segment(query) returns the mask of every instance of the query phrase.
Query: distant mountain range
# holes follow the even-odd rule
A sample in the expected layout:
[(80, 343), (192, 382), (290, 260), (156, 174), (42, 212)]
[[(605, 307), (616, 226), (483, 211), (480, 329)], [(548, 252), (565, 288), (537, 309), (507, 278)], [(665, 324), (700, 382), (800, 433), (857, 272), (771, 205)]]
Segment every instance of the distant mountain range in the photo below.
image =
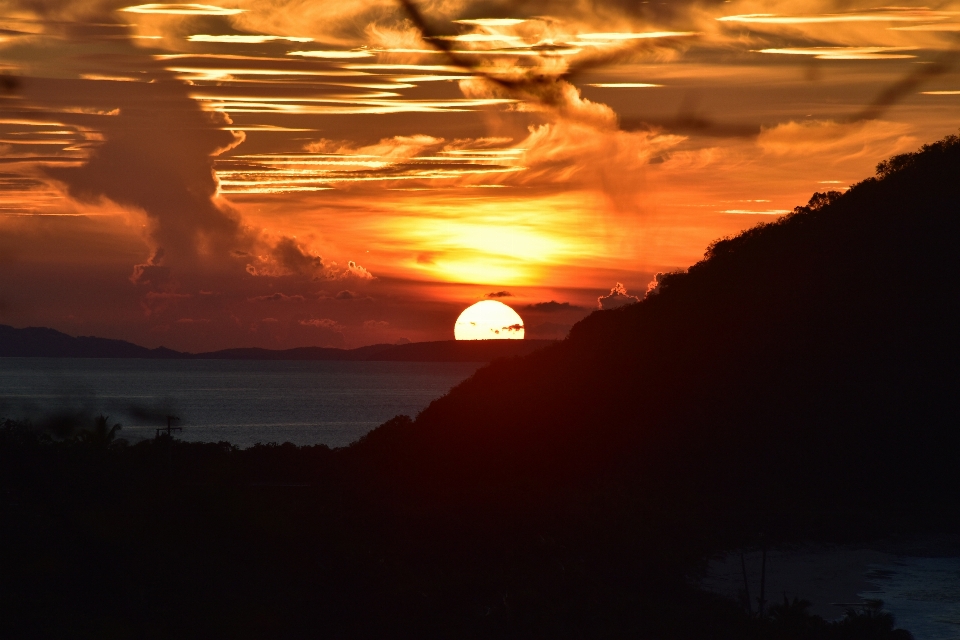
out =
[(17, 328), (0, 324), (0, 357), (132, 358), (149, 359), (192, 359), (387, 361), (472, 362), (487, 362), (499, 358), (525, 355), (556, 341), (548, 340), (525, 340), (443, 341), (412, 343), (399, 345), (379, 344), (352, 349), (305, 347), (283, 350), (273, 350), (257, 348), (242, 348), (200, 353), (181, 352), (162, 347), (151, 349), (125, 341), (88, 336), (75, 337), (49, 328), (39, 327)]

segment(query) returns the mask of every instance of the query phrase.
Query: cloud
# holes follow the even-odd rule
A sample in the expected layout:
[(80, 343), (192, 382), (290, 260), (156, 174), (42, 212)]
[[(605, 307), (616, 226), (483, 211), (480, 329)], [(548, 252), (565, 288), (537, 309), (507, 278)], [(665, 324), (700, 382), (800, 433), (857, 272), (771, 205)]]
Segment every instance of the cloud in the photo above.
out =
[[(379, 47), (428, 49), (397, 0), (356, 0), (340, 2), (317, 2), (309, 0), (241, 0), (231, 4), (246, 10), (230, 18), (236, 27), (256, 33), (308, 36), (323, 42), (343, 46), (371, 43)], [(519, 18), (511, 27), (536, 31), (529, 34), (542, 41), (551, 38), (560, 42), (564, 31), (571, 32), (580, 29), (591, 31), (614, 24), (624, 28), (634, 24), (639, 29), (649, 24), (668, 25), (673, 23), (688, 26), (691, 9), (718, 4), (720, 0), (708, 0), (694, 3), (690, 0), (671, 3), (640, 3), (633, 0), (607, 0), (603, 2), (559, 2), (548, 0), (417, 0), (413, 2), (432, 24), (451, 25), (456, 20), (483, 18)], [(550, 19), (537, 19), (548, 15)]]
[(373, 302), (374, 298), (364, 294), (364, 293), (348, 289), (343, 289), (334, 294), (324, 290), (317, 292), (318, 298), (322, 300), (334, 300), (347, 302), (352, 301), (362, 301)]
[(133, 271), (129, 279), (135, 284), (146, 285), (151, 285), (155, 288), (161, 288), (170, 284), (170, 268), (161, 265), (164, 253), (163, 248), (158, 248), (150, 259), (146, 263), (134, 265)]
[(394, 0), (357, 0), (341, 2), (317, 2), (313, 0), (242, 0), (237, 4), (247, 10), (232, 19), (236, 27), (255, 32), (308, 36), (325, 43), (341, 46), (354, 46), (365, 42), (364, 35), (368, 25), (383, 24), (390, 25), (399, 22), (398, 3)]
[(297, 294), (289, 295), (278, 292), (277, 293), (253, 297), (248, 299), (249, 301), (268, 302), (304, 302), (305, 300), (304, 296)]
[(654, 276), (652, 280), (648, 283), (647, 288), (645, 294), (645, 298), (655, 294), (659, 292), (660, 285), (662, 280), (665, 275), (663, 272), (657, 272)]
[(866, 157), (871, 159), (888, 156), (898, 151), (916, 146), (916, 138), (910, 135), (912, 128), (909, 124), (877, 120), (852, 123), (842, 123), (826, 120), (803, 122), (792, 121), (763, 129), (756, 143), (764, 153), (780, 157), (791, 156), (828, 158), (834, 164), (852, 159)]
[(429, 51), (432, 46), (423, 40), (422, 34), (408, 23), (405, 22), (394, 26), (373, 23), (367, 25), (364, 31), (365, 40), (373, 47), (382, 50), (392, 51), (388, 55), (390, 60), (394, 62), (417, 62), (422, 58), (422, 54), (415, 52), (419, 51)]
[(483, 297), (490, 299), (502, 298), (507, 297), (513, 297), (513, 294), (505, 290), (500, 291), (488, 293)]
[(361, 280), (372, 280), (376, 278), (368, 270), (352, 261), (349, 261), (347, 267), (338, 277), (345, 279), (348, 278), (355, 278)]
[[(508, 27), (509, 33), (498, 31), (471, 34), (478, 39), (503, 37), (532, 54), (525, 65), (518, 65), (515, 56), (501, 55), (479, 59), (454, 52), (441, 40), (433, 39), (434, 43), (444, 49), (449, 61), (480, 75), (459, 81), (461, 91), (467, 99), (513, 99), (512, 111), (541, 113), (548, 123), (530, 127), (528, 138), (516, 146), (525, 152), (518, 158), (510, 158), (522, 172), (503, 171), (500, 182), (519, 182), (526, 185), (547, 183), (600, 188), (617, 198), (636, 189), (636, 178), (630, 175), (667, 149), (683, 141), (684, 137), (663, 135), (650, 131), (625, 132), (619, 129), (617, 113), (608, 105), (587, 99), (564, 75), (574, 69), (564, 56), (538, 52), (527, 42), (554, 43), (558, 46), (577, 39), (580, 33), (589, 40), (567, 46), (586, 53), (579, 57), (606, 63), (625, 60), (641, 39), (629, 28), (627, 33), (583, 33), (582, 25), (565, 25), (555, 20), (538, 19), (530, 21), (512, 21)], [(408, 7), (411, 18), (421, 28), (428, 29), (427, 21), (417, 8)], [(553, 3), (547, 13), (552, 15), (564, 9)], [(470, 3), (466, 3), (461, 10), (471, 16)], [(421, 7), (425, 15), (439, 7)], [(591, 12), (575, 11), (581, 20)], [(509, 7), (510, 15), (516, 15), (518, 7)], [(489, 25), (481, 22), (480, 27), (489, 31)], [(601, 41), (604, 46), (592, 46)]]
[[(617, 115), (608, 105), (583, 98), (578, 88), (562, 78), (548, 77), (542, 81), (519, 90), (519, 94), (527, 99), (517, 105), (516, 110), (534, 112), (543, 112), (556, 118), (600, 128), (611, 129), (617, 127)], [(499, 98), (515, 96), (517, 92), (499, 86), (483, 78), (473, 78), (459, 81), (461, 90), (467, 98)]]
[(294, 238), (282, 237), (273, 248), (272, 254), (280, 266), (292, 273), (308, 274), (323, 267), (321, 256), (309, 254)]
[(266, 252), (262, 255), (256, 256), (253, 262), (247, 264), (246, 269), (251, 275), (273, 277), (293, 275), (311, 276), (321, 271), (324, 266), (321, 256), (314, 255), (294, 238), (284, 236), (279, 239), (274, 246), (266, 248)]
[(598, 297), (598, 305), (600, 309), (606, 310), (613, 309), (639, 302), (640, 298), (628, 294), (627, 290), (622, 283), (617, 282), (608, 295)]
[(529, 137), (518, 145), (526, 150), (519, 161), (527, 170), (515, 175), (514, 181), (524, 184), (549, 183), (598, 188), (614, 196), (626, 193), (635, 193), (637, 189), (637, 175), (651, 160), (684, 140), (682, 136), (662, 135), (652, 131), (626, 132), (615, 128), (599, 127), (575, 121), (560, 121), (531, 127)]
[(708, 6), (721, 4), (722, 0), (708, 0), (704, 2), (695, 2), (689, 0), (667, 3), (643, 3), (632, 0), (605, 0), (602, 4), (593, 2), (565, 2), (559, 3), (554, 0), (525, 0), (521, 2), (514, 0), (474, 0), (463, 4), (453, 5), (466, 17), (526, 17), (531, 18), (544, 15), (553, 15), (563, 17), (569, 20), (595, 20), (616, 21), (620, 19), (632, 18), (644, 21), (667, 20), (674, 16), (684, 17), (691, 7)]
[(325, 319), (303, 319), (298, 321), (298, 324), (302, 326), (335, 331), (340, 331), (343, 327), (335, 320), (323, 318)]
[(391, 162), (398, 162), (406, 160), (418, 155), (425, 149), (443, 144), (444, 139), (425, 135), (420, 134), (411, 136), (398, 136), (382, 139), (376, 144), (358, 147), (344, 141), (337, 142), (330, 140), (324, 139), (305, 145), (305, 150), (312, 153), (372, 156), (382, 161)]
[[(71, 197), (82, 203), (95, 204), (105, 199), (144, 211), (151, 223), (149, 232), (157, 247), (176, 260), (192, 260), (201, 254), (224, 253), (231, 248), (248, 243), (238, 214), (226, 205), (213, 202), (218, 186), (213, 170), (213, 157), (239, 144), (244, 136), (223, 129), (229, 122), (223, 114), (203, 110), (189, 95), (186, 86), (172, 79), (171, 75), (155, 66), (148, 71), (155, 82), (98, 82), (52, 79), (35, 79), (27, 85), (23, 97), (37, 109), (73, 107), (88, 111), (108, 104), (116, 115), (96, 119), (102, 142), (90, 149), (86, 160), (81, 166), (52, 166), (45, 169), (46, 174), (62, 184)], [(63, 117), (81, 122), (80, 115)]]
[(571, 311), (583, 311), (584, 308), (566, 302), (560, 303), (552, 300), (550, 301), (531, 304), (524, 307), (525, 311), (539, 312), (544, 313), (553, 313)]
[(390, 325), (389, 321), (377, 320), (367, 320), (363, 322), (363, 327), (367, 329), (383, 329), (389, 327)]
[(243, 9), (230, 9), (211, 5), (195, 4), (160, 3), (152, 3), (125, 7), (119, 10), (121, 11), (142, 14), (169, 15), (197, 15), (214, 16), (235, 15), (243, 12)]

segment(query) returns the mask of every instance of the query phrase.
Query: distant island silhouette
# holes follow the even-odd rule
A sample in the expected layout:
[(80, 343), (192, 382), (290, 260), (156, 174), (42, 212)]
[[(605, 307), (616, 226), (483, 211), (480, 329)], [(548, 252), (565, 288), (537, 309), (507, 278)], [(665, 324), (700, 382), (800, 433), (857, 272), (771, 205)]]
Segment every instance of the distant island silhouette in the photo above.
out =
[(830, 621), (811, 615), (804, 599), (746, 589), (738, 603), (703, 592), (692, 581), (712, 554), (801, 542), (844, 543), (932, 534), (960, 537), (960, 341), (956, 329), (960, 311), (960, 139), (952, 137), (879, 163), (876, 175), (840, 192), (818, 193), (788, 216), (713, 243), (700, 263), (660, 278), (658, 289), (636, 304), (594, 313), (575, 325), (567, 338), (521, 357), (495, 360), (414, 417), (399, 415), (345, 448), (268, 443), (241, 450), (228, 443), (186, 443), (167, 435), (130, 445), (110, 419), (5, 421), (0, 430), (0, 567), (0, 631), (5, 637), (578, 638), (906, 640), (911, 637), (877, 601), (846, 602), (842, 620)]
[(316, 347), (304, 347), (281, 350), (257, 348), (238, 348), (198, 353), (181, 352), (162, 347), (151, 349), (125, 341), (88, 336), (75, 337), (49, 328), (39, 327), (16, 328), (0, 324), (0, 357), (127, 358), (150, 359), (218, 359), (243, 360), (354, 361), (482, 362), (488, 362), (500, 358), (525, 355), (556, 342), (552, 340), (454, 340), (399, 344), (377, 344), (351, 349)]

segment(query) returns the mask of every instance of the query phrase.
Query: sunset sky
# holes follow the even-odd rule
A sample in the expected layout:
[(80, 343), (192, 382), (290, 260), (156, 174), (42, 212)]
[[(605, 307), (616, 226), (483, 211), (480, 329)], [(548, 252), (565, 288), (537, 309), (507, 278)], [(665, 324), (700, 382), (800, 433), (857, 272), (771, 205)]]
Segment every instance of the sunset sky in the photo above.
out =
[(455, 320), (465, 307), (491, 296), (520, 312), (528, 338), (559, 338), (618, 283), (642, 298), (655, 273), (685, 268), (700, 259), (709, 242), (784, 214), (816, 192), (844, 188), (871, 175), (877, 161), (955, 132), (960, 124), (960, 78), (955, 64), (960, 27), (960, 4), (882, 8), (858, 2), (642, 2), (623, 0), (414, 0), (425, 26), (397, 0), (248, 0), (215, 4), (133, 4), (106, 0), (0, 2), (0, 61), (7, 80), (0, 96), (0, 324), (37, 326), (193, 351), (238, 347), (359, 346), (371, 343), (452, 339)]

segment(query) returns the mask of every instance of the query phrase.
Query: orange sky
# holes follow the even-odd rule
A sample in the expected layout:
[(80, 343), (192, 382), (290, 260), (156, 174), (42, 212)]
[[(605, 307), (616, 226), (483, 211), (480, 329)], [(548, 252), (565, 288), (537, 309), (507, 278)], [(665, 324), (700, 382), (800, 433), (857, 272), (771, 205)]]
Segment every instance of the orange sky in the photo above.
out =
[(0, 323), (44, 327), (189, 350), (235, 347), (354, 346), (378, 342), (450, 339), (460, 310), (492, 293), (522, 314), (528, 338), (560, 336), (618, 282), (641, 297), (655, 273), (694, 264), (712, 240), (780, 216), (819, 190), (841, 189), (870, 175), (877, 161), (956, 131), (960, 94), (954, 52), (960, 32), (960, 3), (879, 9), (847, 2), (678, 2), (502, 0), (421, 0), (415, 3), (430, 29), (425, 35), (398, 0), (247, 0), (216, 5), (55, 1), (0, 3), (0, 65), (17, 84), (0, 95)]

